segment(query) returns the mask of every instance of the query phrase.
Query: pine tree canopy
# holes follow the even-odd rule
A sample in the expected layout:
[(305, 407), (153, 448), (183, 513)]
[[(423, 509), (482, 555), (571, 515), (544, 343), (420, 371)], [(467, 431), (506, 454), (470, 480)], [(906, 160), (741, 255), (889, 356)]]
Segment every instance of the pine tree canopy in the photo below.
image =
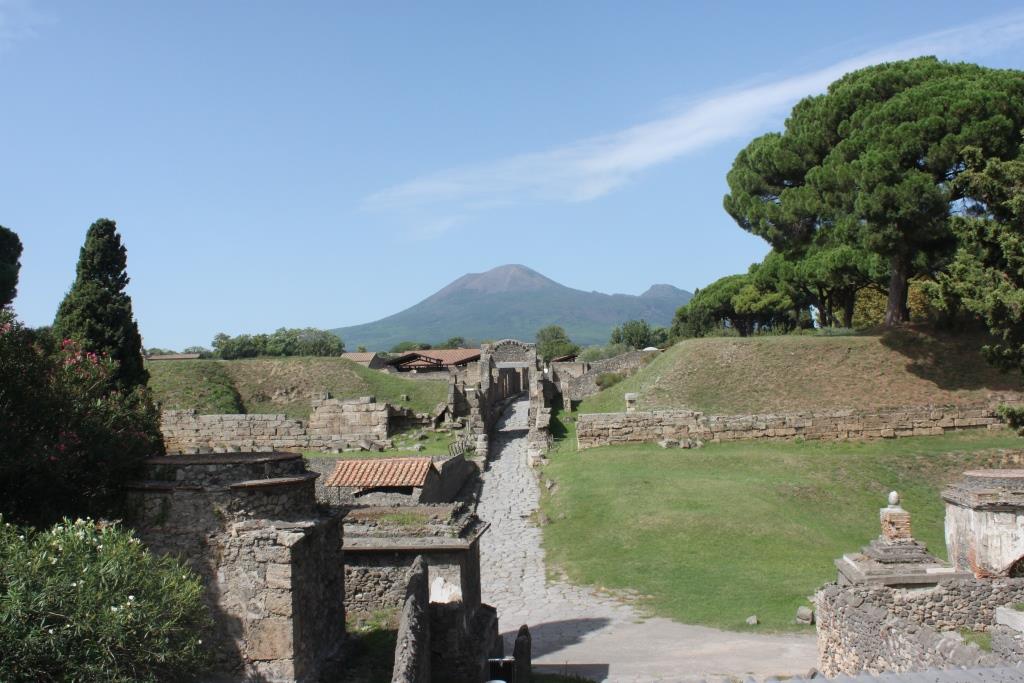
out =
[(984, 159), (1011, 159), (1017, 155), (1024, 118), (1024, 73), (946, 62), (929, 57), (878, 65), (847, 74), (829, 86), (828, 93), (804, 99), (794, 107), (783, 132), (760, 136), (739, 153), (727, 178), (730, 190), (723, 205), (741, 227), (763, 238), (789, 257), (802, 258), (810, 248), (853, 247), (858, 280), (870, 275), (873, 267), (867, 256), (872, 255), (884, 262), (889, 293), (886, 323), (906, 322), (908, 281), (914, 276), (934, 274), (952, 255), (956, 242), (950, 219), (962, 210), (965, 198), (955, 180), (965, 169), (965, 150), (972, 149)]

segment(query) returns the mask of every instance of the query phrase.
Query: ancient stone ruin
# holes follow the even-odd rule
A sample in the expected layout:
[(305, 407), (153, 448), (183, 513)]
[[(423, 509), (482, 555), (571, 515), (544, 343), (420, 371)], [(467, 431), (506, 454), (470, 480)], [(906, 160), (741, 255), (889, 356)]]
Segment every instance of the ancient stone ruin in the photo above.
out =
[(194, 454), (317, 450), (327, 452), (336, 452), (349, 449), (378, 450), (390, 446), (390, 438), (397, 430), (417, 426), (432, 427), (437, 420), (436, 416), (415, 413), (406, 408), (378, 402), (371, 396), (349, 399), (319, 398), (312, 401), (312, 412), (308, 423), (288, 418), (281, 414), (232, 414), (204, 415), (192, 410), (166, 410), (161, 414), (161, 429), (167, 454)]
[(341, 516), (317, 510), (314, 492), (315, 474), (307, 472), (300, 455), (284, 453), (240, 453), (215, 456), (172, 456), (149, 459), (145, 466), (145, 479), (130, 486), (129, 494), (134, 525), (141, 540), (154, 552), (175, 556), (189, 563), (204, 579), (207, 600), (215, 619), (213, 651), (217, 653), (216, 667), (237, 680), (252, 678), (269, 681), (315, 680), (338, 652), (344, 637), (344, 585)]
[(808, 440), (827, 440), (893, 438), (908, 436), (940, 435), (948, 431), (979, 428), (1003, 428), (1003, 423), (998, 413), (999, 402), (976, 406), (925, 406), (898, 408), (863, 413), (851, 410), (808, 411), (785, 414), (711, 415), (691, 410), (665, 410), (643, 411), (636, 408), (636, 395), (626, 395), (626, 411), (621, 413), (580, 414), (577, 419), (578, 449), (584, 449), (617, 444), (655, 442), (670, 440), (682, 443), (697, 441), (714, 442), (760, 439), (792, 439), (798, 437)]
[[(860, 672), (913, 671), (931, 668), (999, 666), (1024, 661), (1024, 615), (1012, 607), (1024, 601), (1024, 579), (1018, 576), (1024, 545), (1021, 522), (1024, 511), (1024, 470), (982, 470), (965, 472), (962, 478), (942, 493), (946, 504), (946, 538), (951, 564), (938, 559), (913, 538), (910, 513), (902, 508), (897, 493), (890, 494), (889, 505), (880, 510), (881, 535), (858, 553), (848, 554), (836, 561), (837, 583), (823, 587), (815, 597), (820, 669), (827, 677)], [(959, 631), (989, 631), (992, 644), (990, 653), (966, 642)]]

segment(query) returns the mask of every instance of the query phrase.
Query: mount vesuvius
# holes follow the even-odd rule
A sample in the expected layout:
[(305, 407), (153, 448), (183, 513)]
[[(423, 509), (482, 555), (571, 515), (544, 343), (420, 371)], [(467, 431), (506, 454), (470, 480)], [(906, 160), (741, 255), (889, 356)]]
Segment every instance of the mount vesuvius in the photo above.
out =
[(503, 265), (483, 273), (466, 274), (412, 307), (374, 322), (331, 330), (344, 340), (347, 350), (363, 346), (371, 350), (386, 350), (403, 341), (418, 341), (436, 344), (455, 336), (476, 340), (511, 338), (533, 341), (539, 328), (552, 324), (561, 325), (575, 342), (585, 345), (606, 343), (613, 327), (631, 319), (641, 319), (658, 326), (669, 325), (677, 308), (689, 301), (691, 293), (666, 284), (655, 284), (640, 296), (582, 291), (564, 286), (523, 265)]

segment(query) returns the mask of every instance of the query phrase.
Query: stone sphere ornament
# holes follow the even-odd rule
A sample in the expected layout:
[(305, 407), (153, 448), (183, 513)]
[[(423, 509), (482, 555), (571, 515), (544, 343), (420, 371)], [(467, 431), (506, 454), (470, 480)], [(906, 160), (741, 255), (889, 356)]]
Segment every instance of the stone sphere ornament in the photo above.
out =
[(888, 495), (888, 502), (889, 506), (894, 507), (899, 506), (900, 502), (900, 497), (897, 491), (891, 491)]

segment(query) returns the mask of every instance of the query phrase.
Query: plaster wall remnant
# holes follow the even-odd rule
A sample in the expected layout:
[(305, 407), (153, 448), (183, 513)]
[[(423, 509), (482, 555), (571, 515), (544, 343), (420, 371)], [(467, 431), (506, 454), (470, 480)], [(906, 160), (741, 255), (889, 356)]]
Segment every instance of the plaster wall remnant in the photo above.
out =
[(169, 456), (146, 460), (145, 479), (129, 486), (130, 520), (142, 541), (155, 553), (175, 556), (190, 564), (204, 579), (205, 599), (214, 614), (216, 666), (230, 680), (264, 680), (270, 682), (315, 681), (339, 651), (344, 635), (344, 581), (340, 516), (320, 512), (316, 507), (313, 484), (317, 475), (307, 472), (300, 455), (284, 453), (242, 453), (219, 456)]
[(946, 489), (942, 495), (946, 504), (945, 533), (949, 556), (958, 570), (972, 573), (979, 578), (987, 577), (1024, 576), (1024, 470), (971, 470), (964, 473), (961, 479)]
[(1004, 424), (997, 413), (998, 403), (983, 406), (908, 407), (870, 412), (857, 412), (851, 410), (717, 416), (689, 410), (639, 411), (620, 413), (581, 414), (576, 419), (579, 450), (615, 444), (656, 442), (667, 439), (681, 441), (689, 439), (715, 442), (757, 439), (790, 439), (798, 436), (808, 440), (834, 440), (864, 438), (890, 438), (907, 436), (938, 435), (946, 432), (971, 428), (1001, 428)]

